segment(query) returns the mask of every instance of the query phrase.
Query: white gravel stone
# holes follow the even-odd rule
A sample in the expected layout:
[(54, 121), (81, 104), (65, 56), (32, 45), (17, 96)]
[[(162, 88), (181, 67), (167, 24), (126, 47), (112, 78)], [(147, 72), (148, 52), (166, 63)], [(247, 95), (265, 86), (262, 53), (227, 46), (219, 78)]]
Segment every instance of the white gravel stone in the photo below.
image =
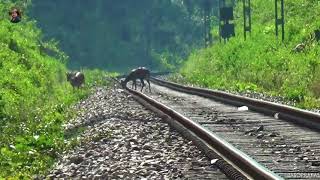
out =
[(46, 177), (50, 179), (58, 178), (65, 179), (106, 179), (171, 179), (175, 178), (190, 179), (197, 179), (203, 177), (207, 178), (212, 176), (211, 171), (216, 172), (220, 172), (191, 142), (183, 138), (153, 113), (147, 110), (135, 101), (123, 91), (118, 89), (109, 89), (97, 88), (94, 94), (74, 107), (79, 110), (79, 115), (65, 126), (66, 131), (69, 132), (80, 127), (85, 128), (85, 130), (80, 136), (80, 144), (74, 149), (63, 154), (53, 170)]

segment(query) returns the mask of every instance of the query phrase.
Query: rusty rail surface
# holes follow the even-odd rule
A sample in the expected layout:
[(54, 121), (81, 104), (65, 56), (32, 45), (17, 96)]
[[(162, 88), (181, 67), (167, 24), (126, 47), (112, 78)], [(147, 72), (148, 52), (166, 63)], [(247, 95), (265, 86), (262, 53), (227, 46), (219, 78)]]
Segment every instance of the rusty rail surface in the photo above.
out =
[(200, 88), (184, 86), (179, 84), (162, 80), (152, 77), (151, 80), (154, 83), (176, 90), (187, 93), (201, 96), (219, 101), (237, 106), (247, 106), (251, 110), (263, 113), (267, 115), (273, 116), (277, 115), (277, 118), (286, 120), (301, 124), (310, 128), (315, 128), (320, 131), (320, 114), (300, 109), (276, 103), (245, 97), (228, 93), (222, 91)]

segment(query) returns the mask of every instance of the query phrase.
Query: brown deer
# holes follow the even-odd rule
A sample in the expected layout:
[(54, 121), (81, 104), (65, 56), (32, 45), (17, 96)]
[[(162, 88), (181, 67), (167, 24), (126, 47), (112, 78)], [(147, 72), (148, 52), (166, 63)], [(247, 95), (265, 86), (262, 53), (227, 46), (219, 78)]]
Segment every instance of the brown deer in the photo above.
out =
[(139, 79), (140, 79), (142, 86), (140, 91), (142, 91), (145, 85), (144, 83), (144, 79), (146, 80), (149, 86), (149, 90), (151, 93), (150, 83), (149, 78), (150, 80), (150, 71), (144, 67), (140, 67), (136, 69), (133, 69), (130, 73), (125, 79), (126, 80), (121, 81), (122, 86), (125, 87), (129, 81), (132, 81), (132, 89), (134, 85), (136, 91), (136, 80)]
[(78, 88), (83, 84), (85, 83), (85, 78), (83, 73), (81, 72), (67, 72), (66, 77), (67, 75), (67, 81), (71, 82), (70, 83), (73, 87), (73, 88), (77, 87)]

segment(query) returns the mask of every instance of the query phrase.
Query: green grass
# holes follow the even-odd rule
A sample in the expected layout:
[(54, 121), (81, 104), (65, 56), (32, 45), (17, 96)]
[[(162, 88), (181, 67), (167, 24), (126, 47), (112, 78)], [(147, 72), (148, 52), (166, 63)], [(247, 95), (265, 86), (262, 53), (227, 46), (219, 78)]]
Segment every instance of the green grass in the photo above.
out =
[[(188, 59), (184, 64), (180, 71), (183, 76), (190, 82), (206, 87), (220, 89), (239, 91), (244, 91), (248, 90), (262, 92), (273, 95), (285, 96), (289, 100), (296, 101), (298, 107), (307, 108), (319, 108), (320, 104), (319, 100), (320, 94), (320, 70), (319, 66), (320, 62), (319, 54), (320, 52), (319, 43), (313, 40), (313, 31), (320, 28), (320, 4), (318, 1), (296, 0), (291, 0), (285, 1), (286, 39), (283, 43), (274, 36), (274, 21), (273, 17), (274, 5), (273, 1), (256, 0), (252, 1), (253, 25), (253, 32), (245, 42), (243, 38), (242, 23), (242, 3), (238, 4), (235, 17), (240, 17), (235, 20), (236, 26), (236, 37), (232, 38), (226, 43), (217, 43), (210, 47), (205, 49), (199, 50), (190, 55)], [(304, 42), (307, 46), (303, 52), (297, 54), (291, 50), (298, 44)]]
[[(24, 20), (17, 24), (11, 24), (6, 17), (2, 17), (0, 21), (0, 110), (0, 178), (15, 179), (22, 178), (31, 179), (33, 175), (44, 174), (54, 163), (59, 153), (68, 148), (65, 139), (62, 124), (76, 114), (68, 108), (81, 99), (87, 97), (92, 86), (97, 86), (108, 85), (106, 77), (115, 75), (97, 70), (83, 70), (86, 77), (86, 87), (75, 91), (65, 79), (67, 57), (64, 53), (58, 50), (57, 45), (54, 41), (45, 42), (41, 42), (42, 35), (40, 30), (36, 27), (35, 23), (24, 16)], [(1, 14), (7, 14), (7, 10), (13, 5), (8, 1), (0, 4), (0, 10)]]

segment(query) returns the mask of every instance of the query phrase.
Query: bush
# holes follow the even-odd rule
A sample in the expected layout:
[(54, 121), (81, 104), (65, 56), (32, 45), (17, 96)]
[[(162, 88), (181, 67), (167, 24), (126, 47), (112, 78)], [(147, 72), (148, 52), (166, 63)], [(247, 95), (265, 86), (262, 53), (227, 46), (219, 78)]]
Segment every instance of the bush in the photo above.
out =
[[(251, 34), (245, 42), (242, 35), (242, 6), (241, 2), (237, 5), (235, 17), (240, 17), (235, 20), (237, 36), (232, 38), (226, 43), (217, 43), (206, 49), (200, 50), (190, 55), (187, 61), (181, 69), (181, 73), (191, 82), (208, 87), (241, 91), (247, 90), (262, 91), (271, 94), (281, 95), (298, 102), (298, 106), (303, 107), (320, 107), (320, 103), (306, 103), (305, 99), (314, 99), (313, 102), (316, 102), (319, 95), (317, 89), (319, 86), (319, 65), (320, 61), (319, 56), (319, 44), (314, 39), (313, 31), (320, 28), (319, 19), (315, 12), (319, 12), (320, 8), (320, 4), (306, 0), (302, 1), (292, 0), (286, 2), (286, 39), (283, 43), (275, 38), (274, 31), (273, 2), (258, 0), (252, 2), (253, 11), (253, 29)], [(301, 53), (292, 51), (297, 44), (302, 42), (306, 44), (306, 48)]]
[[(6, 19), (0, 20), (0, 94), (0, 178), (24, 178), (31, 179), (33, 175), (45, 173), (52, 165), (56, 158), (66, 147), (62, 125), (73, 113), (68, 109), (71, 105), (88, 95), (90, 88), (92, 84), (102, 84), (100, 77), (104, 72), (92, 71), (85, 71), (88, 75), (87, 88), (74, 90), (66, 80), (65, 74), (67, 70), (66, 66), (67, 56), (57, 48), (57, 43), (53, 41), (45, 42), (41, 42), (41, 31), (37, 29), (34, 22), (28, 20), (28, 17), (24, 16), (24, 21), (17, 24), (12, 24)], [(7, 14), (7, 9), (13, 5), (8, 0), (7, 3), (0, 3), (0, 10), (1, 14)]]

